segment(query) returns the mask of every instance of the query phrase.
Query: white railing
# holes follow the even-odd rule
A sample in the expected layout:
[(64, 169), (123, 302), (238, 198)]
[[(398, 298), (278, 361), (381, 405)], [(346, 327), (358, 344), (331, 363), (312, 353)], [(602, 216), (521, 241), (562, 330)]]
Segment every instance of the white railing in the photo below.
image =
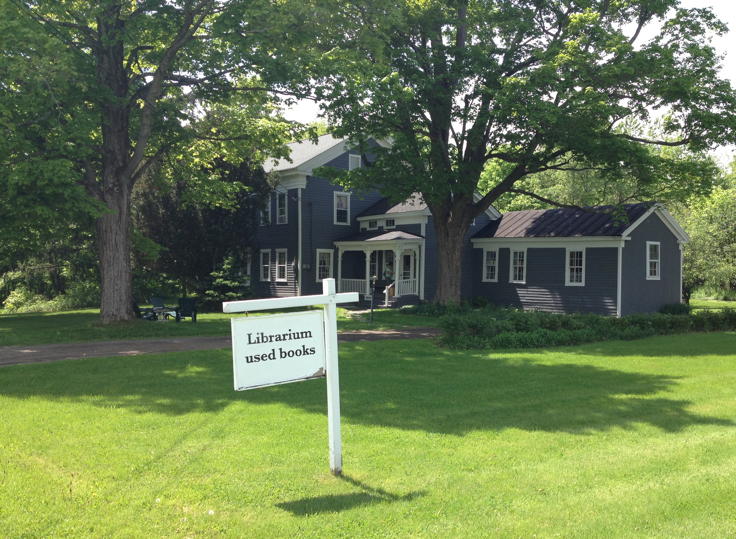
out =
[(341, 278), (339, 281), (339, 292), (357, 292), (364, 296), (366, 290), (366, 279), (347, 279)]
[(417, 295), (418, 293), (417, 279), (398, 279), (396, 282), (396, 296), (413, 295)]

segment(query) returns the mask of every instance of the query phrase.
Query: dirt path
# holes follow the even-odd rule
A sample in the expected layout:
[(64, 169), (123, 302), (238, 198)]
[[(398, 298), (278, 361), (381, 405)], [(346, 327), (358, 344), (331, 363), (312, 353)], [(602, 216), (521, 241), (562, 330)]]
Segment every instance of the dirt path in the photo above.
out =
[[(96, 342), (49, 344), (45, 345), (13, 346), (0, 347), (0, 367), (20, 364), (43, 363), (63, 360), (99, 357), (130, 356), (161, 353), (229, 348), (231, 345), (230, 336), (217, 336), (215, 337), (196, 337)], [(430, 338), (438, 335), (439, 331), (434, 328), (407, 328), (391, 330), (361, 330), (340, 332), (338, 336), (339, 342), (370, 341), (389, 339), (418, 338)]]

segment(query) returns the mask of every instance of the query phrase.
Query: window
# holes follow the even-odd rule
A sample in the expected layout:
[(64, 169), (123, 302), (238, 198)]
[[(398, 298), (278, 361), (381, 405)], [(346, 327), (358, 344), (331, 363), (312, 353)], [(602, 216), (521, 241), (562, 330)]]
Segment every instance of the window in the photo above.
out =
[(378, 227), (378, 221), (376, 220), (369, 220), (368, 223), (367, 229), (370, 230), (376, 230)]
[(585, 286), (585, 249), (573, 249), (567, 248), (566, 253), (565, 284), (567, 286)]
[(260, 281), (270, 281), (270, 262), (271, 254), (270, 250), (260, 250)]
[(283, 282), (283, 281), (287, 281), (287, 249), (275, 249), (276, 259), (276, 273), (275, 280)]
[(369, 279), (374, 277), (379, 278), (378, 273), (378, 268), (377, 264), (378, 258), (378, 251), (372, 251), (370, 255), (369, 264)]
[(647, 280), (660, 280), (660, 263), (661, 259), (660, 254), (660, 242), (646, 242), (646, 263), (647, 271), (646, 276)]
[(362, 164), (362, 160), (361, 155), (355, 154), (349, 154), (349, 170), (353, 170), (359, 168), (361, 168)]
[(251, 277), (252, 265), (252, 256), (251, 252), (246, 253), (245, 266), (245, 276), (249, 278)]
[(317, 282), (321, 282), (324, 279), (332, 277), (333, 259), (333, 251), (324, 249), (316, 249), (317, 267), (316, 278)]
[(395, 220), (396, 219), (386, 219), (384, 228), (387, 229), (393, 229), (396, 227)]
[(510, 282), (512, 283), (525, 284), (526, 274), (526, 250), (517, 250), (511, 249), (510, 266)]
[(484, 282), (498, 282), (498, 249), (488, 249), (484, 251), (483, 273), (482, 280)]
[(260, 214), (260, 226), (266, 226), (271, 224), (271, 195), (269, 195), (266, 201), (265, 206), (262, 210)]
[(349, 225), (350, 221), (350, 193), (334, 191), (334, 224)]
[(287, 208), (287, 193), (281, 192), (277, 194), (277, 224), (287, 224), (287, 215), (288, 217)]

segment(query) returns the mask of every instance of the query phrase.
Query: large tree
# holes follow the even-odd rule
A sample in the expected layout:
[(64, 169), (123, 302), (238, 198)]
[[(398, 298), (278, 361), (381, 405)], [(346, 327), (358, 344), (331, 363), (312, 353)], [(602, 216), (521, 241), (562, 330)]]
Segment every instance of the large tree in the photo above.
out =
[[(177, 151), (198, 157), (192, 141), (206, 139), (210, 144), (204, 155), (213, 157), (212, 144), (221, 141), (220, 149), (227, 151), (227, 141), (257, 139), (259, 152), (276, 154), (286, 129), (277, 122), (247, 123), (239, 127), (225, 120), (221, 126), (204, 120), (213, 103), (230, 101), (241, 93), (263, 95), (263, 85), (252, 78), (257, 57), (269, 58), (267, 29), (252, 29), (245, 18), (250, 8), (262, 14), (270, 3), (208, 0), (99, 0), (92, 2), (60, 2), (49, 0), (0, 0), (0, 50), (4, 51), (0, 66), (0, 120), (8, 141), (0, 145), (4, 169), (21, 183), (39, 184), (43, 193), (60, 193), (56, 206), (70, 207), (83, 200), (79, 186), (98, 203), (88, 208), (96, 214), (95, 234), (101, 280), (101, 316), (104, 323), (132, 319), (131, 228), (131, 194), (136, 183), (166, 155)], [(236, 50), (229, 43), (236, 38), (241, 46)], [(265, 156), (256, 152), (248, 157), (257, 160)], [(204, 169), (201, 155), (196, 169)], [(236, 148), (233, 162), (240, 159)]]
[[(349, 173), (343, 180), (351, 186), (376, 186), (398, 199), (418, 190), (432, 211), (441, 256), (436, 300), (446, 302), (460, 299), (461, 240), (473, 219), (506, 193), (521, 192), (519, 182), (529, 175), (552, 170), (579, 169), (613, 171), (623, 168), (639, 181), (651, 181), (662, 167), (673, 167), (668, 155), (649, 151), (652, 146), (683, 146), (696, 152), (717, 143), (736, 140), (736, 96), (730, 84), (718, 77), (719, 59), (709, 43), (710, 36), (727, 31), (708, 9), (680, 9), (678, 0), (448, 0), (351, 2), (340, 0), (325, 11), (324, 1), (316, 2), (322, 31), (317, 55), (308, 59), (317, 90), (338, 133), (361, 143), (374, 136), (392, 141), (390, 148), (378, 149), (375, 165)], [(482, 172), (490, 163), (500, 173), (480, 199), (476, 194)], [(644, 131), (632, 127), (650, 121), (653, 116), (662, 117), (662, 139), (649, 138)]]

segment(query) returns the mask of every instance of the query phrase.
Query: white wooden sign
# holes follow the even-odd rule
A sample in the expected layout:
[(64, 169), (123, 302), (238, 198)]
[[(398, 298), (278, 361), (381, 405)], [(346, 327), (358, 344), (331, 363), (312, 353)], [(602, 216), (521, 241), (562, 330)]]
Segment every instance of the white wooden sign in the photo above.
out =
[(323, 312), (319, 311), (308, 311), (295, 313), (231, 319), (234, 378), (235, 390), (244, 390), (292, 382), (325, 376), (326, 368)]
[(323, 279), (323, 294), (319, 295), (229, 302), (223, 303), (223, 313), (234, 313), (319, 305), (323, 306), (323, 310), (232, 319), (232, 334), (234, 385), (236, 390), (259, 388), (325, 376), (327, 380), (327, 404), (330, 468), (334, 475), (342, 474), (338, 355), (336, 314), (336, 303), (358, 302), (358, 292), (335, 294), (335, 279)]

